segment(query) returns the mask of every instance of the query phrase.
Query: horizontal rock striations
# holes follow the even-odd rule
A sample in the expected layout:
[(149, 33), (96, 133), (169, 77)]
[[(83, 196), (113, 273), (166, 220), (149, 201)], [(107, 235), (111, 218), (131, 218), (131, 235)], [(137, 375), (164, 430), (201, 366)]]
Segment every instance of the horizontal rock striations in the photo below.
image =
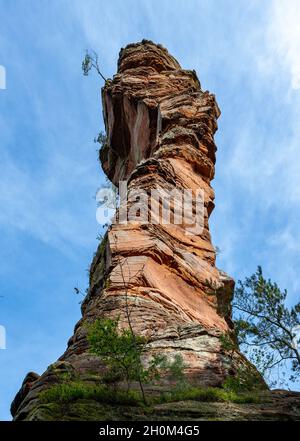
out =
[[(106, 132), (106, 140), (99, 153), (103, 169), (111, 182), (118, 187), (121, 181), (126, 182), (126, 197), (121, 198), (119, 211), (98, 249), (91, 264), (88, 294), (82, 304), (82, 318), (77, 324), (66, 351), (57, 362), (38, 378), (32, 374), (24, 383), (12, 406), (15, 420), (30, 419), (54, 419), (39, 402), (39, 392), (53, 385), (65, 374), (87, 380), (92, 373), (101, 374), (104, 368), (100, 360), (90, 354), (86, 337), (86, 323), (102, 317), (120, 317), (120, 326), (127, 328), (126, 307), (130, 309), (130, 318), (135, 334), (147, 336), (149, 340), (144, 356), (145, 364), (151, 355), (164, 354), (170, 358), (181, 355), (184, 361), (186, 379), (199, 386), (220, 386), (228, 376), (235, 376), (242, 366), (251, 367), (236, 347), (229, 352), (224, 349), (220, 337), (226, 335), (234, 340), (234, 330), (231, 318), (231, 301), (235, 282), (215, 266), (215, 253), (209, 230), (209, 217), (214, 207), (214, 192), (211, 186), (216, 156), (214, 137), (220, 112), (214, 95), (202, 90), (195, 71), (183, 70), (175, 59), (162, 46), (146, 41), (121, 49), (118, 65), (118, 71), (112, 80), (108, 80), (102, 90), (103, 110)], [(168, 199), (169, 194), (184, 194), (185, 190), (192, 196), (191, 213), (175, 222), (176, 215), (183, 213), (178, 199)], [(197, 215), (196, 194), (202, 197), (200, 224)], [(161, 222), (164, 208), (169, 208), (170, 222)], [(163, 196), (152, 201), (152, 194)]]

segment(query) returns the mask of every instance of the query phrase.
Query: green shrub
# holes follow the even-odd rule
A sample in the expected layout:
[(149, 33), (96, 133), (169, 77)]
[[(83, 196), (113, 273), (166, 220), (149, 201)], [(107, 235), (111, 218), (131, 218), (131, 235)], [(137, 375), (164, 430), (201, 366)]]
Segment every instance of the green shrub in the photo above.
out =
[(132, 329), (118, 329), (119, 319), (98, 319), (88, 327), (87, 339), (90, 345), (90, 352), (100, 357), (107, 369), (102, 381), (109, 383), (114, 383), (122, 381), (126, 381), (128, 390), (132, 381), (138, 381), (141, 387), (141, 391), (143, 395), (142, 384), (150, 382), (154, 380), (159, 380), (163, 373), (174, 379), (179, 387), (185, 384), (185, 380), (183, 371), (184, 367), (183, 359), (180, 355), (176, 355), (172, 361), (169, 361), (165, 355), (155, 355), (150, 358), (148, 366), (144, 366), (141, 360), (142, 353), (146, 348), (147, 342), (146, 338), (134, 334)]
[(113, 390), (103, 385), (95, 385), (82, 383), (78, 381), (74, 382), (57, 384), (46, 390), (41, 392), (40, 399), (43, 403), (50, 403), (69, 404), (79, 399), (94, 400), (97, 402), (126, 404), (131, 405), (137, 405), (141, 398), (139, 393), (131, 390), (129, 391)]
[(40, 393), (40, 398), (42, 402), (47, 403), (53, 402), (58, 403), (68, 403), (74, 401), (78, 399), (84, 398), (86, 391), (83, 384), (77, 383), (61, 383), (56, 385), (55, 385), (50, 388), (45, 390)]
[(239, 394), (233, 391), (228, 391), (221, 388), (215, 388), (211, 387), (207, 388), (189, 387), (184, 390), (177, 390), (170, 392), (162, 394), (161, 399), (162, 402), (184, 401), (189, 400), (205, 402), (220, 402), (247, 403), (256, 403), (260, 402), (259, 396), (253, 393), (243, 393)]
[[(139, 392), (132, 390), (127, 391), (121, 390), (116, 390), (103, 385), (90, 384), (77, 381), (72, 381), (74, 382), (57, 384), (46, 390), (41, 392), (40, 399), (42, 403), (56, 403), (67, 409), (70, 404), (78, 400), (93, 400), (100, 403), (112, 404), (129, 405), (135, 406), (139, 405), (143, 405), (142, 397)], [(149, 399), (149, 404), (166, 403), (189, 400), (203, 402), (228, 402), (240, 404), (253, 403), (260, 403), (261, 399), (259, 395), (253, 392), (243, 393), (238, 393), (220, 388), (209, 387), (209, 388), (190, 387), (183, 389), (174, 389), (173, 391), (162, 393), (160, 397)]]
[(118, 330), (118, 319), (99, 319), (89, 326), (87, 336), (90, 346), (90, 352), (100, 357), (107, 367), (107, 377), (118, 380), (125, 380), (129, 389), (130, 382), (145, 378), (150, 374), (143, 367), (141, 360), (141, 354), (146, 344), (146, 339), (140, 336), (134, 335), (130, 329), (126, 329)]
[(235, 376), (228, 376), (222, 386), (225, 390), (229, 391), (233, 391), (237, 393), (242, 392), (246, 392), (265, 389), (265, 385), (260, 374), (253, 369), (250, 365), (249, 367), (244, 367), (240, 368)]

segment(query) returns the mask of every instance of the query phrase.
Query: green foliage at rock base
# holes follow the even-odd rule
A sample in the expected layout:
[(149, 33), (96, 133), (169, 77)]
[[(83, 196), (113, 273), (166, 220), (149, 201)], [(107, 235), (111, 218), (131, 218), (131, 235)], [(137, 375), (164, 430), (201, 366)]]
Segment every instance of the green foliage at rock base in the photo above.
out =
[(191, 400), (195, 401), (208, 402), (219, 402), (246, 403), (256, 403), (260, 402), (260, 397), (256, 393), (250, 392), (238, 393), (231, 390), (227, 390), (222, 388), (212, 387), (205, 388), (193, 387), (188, 387), (185, 389), (177, 390), (167, 393), (162, 394), (161, 398), (161, 402), (170, 402)]
[(73, 381), (73, 382), (57, 384), (46, 390), (41, 392), (40, 397), (39, 397), (42, 403), (49, 403), (68, 404), (81, 399), (93, 400), (97, 402), (108, 403), (118, 403), (132, 405), (136, 405), (140, 400), (140, 395), (137, 391), (129, 390), (130, 391), (115, 390), (102, 385), (88, 384), (78, 381)]
[[(104, 385), (97, 385), (87, 384), (77, 381), (78, 382), (63, 383), (55, 385), (41, 393), (39, 398), (42, 404), (47, 404), (54, 403), (58, 405), (63, 409), (67, 410), (69, 405), (80, 400), (92, 400), (98, 403), (137, 406), (144, 407), (140, 393), (135, 390), (123, 391), (125, 390), (115, 390)], [(188, 387), (179, 389), (175, 388), (169, 392), (163, 392), (157, 396), (148, 397), (148, 412), (152, 405), (182, 401), (217, 402), (228, 402), (241, 404), (246, 403), (261, 403), (261, 398), (260, 394), (251, 391), (239, 393), (221, 388), (216, 388), (212, 387), (204, 388), (188, 386)]]
[(232, 391), (236, 393), (246, 392), (250, 391), (254, 391), (265, 390), (267, 387), (263, 380), (263, 379), (259, 373), (255, 371), (256, 370), (250, 366), (249, 367), (245, 366), (240, 368), (239, 369), (235, 376), (228, 376), (223, 384), (223, 388), (228, 391)]
[(133, 333), (132, 329), (118, 329), (119, 318), (113, 319), (99, 319), (89, 326), (87, 336), (90, 346), (90, 352), (99, 357), (106, 366), (107, 370), (105, 375), (102, 381), (114, 383), (115, 382), (125, 381), (129, 390), (131, 381), (138, 381), (142, 383), (148, 383), (152, 381), (158, 381), (163, 373), (173, 379), (178, 383), (184, 383), (184, 365), (182, 357), (178, 354), (169, 361), (165, 355), (153, 355), (148, 361), (147, 367), (142, 362), (142, 354), (145, 349), (148, 342), (146, 338)]

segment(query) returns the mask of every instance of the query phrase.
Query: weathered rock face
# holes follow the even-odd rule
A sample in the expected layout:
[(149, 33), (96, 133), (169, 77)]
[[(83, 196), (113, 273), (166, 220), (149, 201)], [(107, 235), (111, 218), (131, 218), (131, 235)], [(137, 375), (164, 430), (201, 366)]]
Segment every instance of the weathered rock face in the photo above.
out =
[[(77, 324), (66, 351), (57, 363), (23, 389), (15, 401), (12, 409), (15, 419), (39, 419), (37, 412), (39, 392), (56, 382), (54, 373), (67, 371), (85, 378), (92, 372), (102, 372), (101, 360), (89, 354), (86, 336), (86, 323), (100, 317), (120, 317), (121, 326), (127, 327), (126, 305), (130, 308), (132, 325), (135, 333), (149, 337), (148, 349), (145, 354), (145, 363), (152, 354), (181, 355), (186, 365), (185, 374), (190, 381), (202, 386), (219, 386), (228, 375), (235, 375), (240, 366), (248, 363), (237, 349), (229, 355), (222, 347), (220, 336), (224, 334), (234, 335), (230, 305), (234, 284), (233, 280), (215, 267), (215, 251), (211, 241), (208, 220), (214, 206), (214, 192), (210, 184), (213, 178), (216, 148), (213, 138), (220, 112), (214, 96), (202, 90), (195, 72), (182, 69), (176, 60), (161, 46), (144, 41), (121, 50), (117, 73), (112, 80), (107, 81), (102, 91), (104, 118), (108, 140), (99, 153), (103, 168), (111, 181), (118, 187), (120, 181), (127, 181), (128, 210), (136, 213), (126, 224), (117, 217), (99, 247), (91, 265), (89, 291), (82, 305), (83, 317)], [(153, 190), (163, 191), (190, 189), (193, 196), (200, 190), (204, 201), (201, 229), (193, 215), (178, 222), (161, 223), (160, 218), (166, 199), (153, 201), (154, 212), (149, 213), (149, 201), (141, 200), (137, 211), (136, 198), (141, 194), (149, 196)], [(171, 219), (180, 209), (175, 201), (171, 201)], [(141, 222), (141, 213), (146, 206), (148, 212)], [(126, 201), (121, 200), (121, 212)], [(198, 208), (193, 201), (193, 211)]]
[[(234, 372), (235, 368), (223, 354), (218, 337), (222, 334), (232, 330), (230, 303), (234, 282), (215, 267), (215, 252), (209, 232), (208, 219), (214, 206), (214, 192), (209, 183), (214, 175), (215, 154), (216, 150), (213, 137), (220, 112), (214, 96), (201, 90), (200, 84), (195, 72), (181, 69), (178, 63), (163, 47), (147, 43), (132, 45), (121, 51), (118, 66), (118, 73), (111, 82), (107, 83), (102, 92), (104, 117), (108, 141), (99, 154), (105, 173), (117, 187), (122, 179), (127, 181), (127, 197), (129, 209), (134, 211), (133, 203), (141, 192), (149, 196), (153, 190), (180, 191), (190, 188), (194, 195), (200, 188), (203, 192), (203, 228), (195, 234), (187, 234), (195, 225), (187, 225), (186, 219), (179, 223), (172, 222), (163, 224), (157, 213), (146, 214), (146, 222), (141, 222), (138, 215), (134, 220), (126, 224), (114, 223), (107, 236), (105, 269), (99, 273), (99, 261), (103, 260), (101, 248), (92, 263), (89, 295), (84, 303), (84, 314), (92, 317), (102, 315), (106, 309), (108, 314), (124, 313), (126, 296), (132, 313), (131, 317), (135, 331), (140, 334), (152, 336), (148, 352), (180, 353), (187, 365), (187, 374), (201, 384), (212, 385), (220, 384), (229, 371)], [(153, 201), (154, 208), (162, 207), (162, 201)], [(151, 204), (141, 200), (141, 210)], [(211, 285), (218, 288), (212, 294)], [(102, 288), (105, 279), (107, 288)], [(175, 202), (172, 207), (176, 211)]]

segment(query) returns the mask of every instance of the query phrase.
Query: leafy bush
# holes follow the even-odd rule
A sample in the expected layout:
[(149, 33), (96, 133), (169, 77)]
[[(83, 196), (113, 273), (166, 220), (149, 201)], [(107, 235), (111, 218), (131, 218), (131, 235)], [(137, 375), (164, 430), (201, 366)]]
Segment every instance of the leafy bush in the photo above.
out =
[(90, 346), (90, 351), (94, 354), (100, 357), (108, 369), (107, 376), (112, 379), (121, 380), (125, 380), (129, 388), (130, 382), (140, 378), (146, 379), (150, 373), (144, 369), (141, 360), (141, 354), (147, 341), (144, 337), (133, 335), (130, 329), (126, 329), (118, 330), (118, 319), (98, 319), (89, 327), (87, 336)]
[(124, 329), (118, 330), (118, 319), (99, 319), (89, 326), (87, 336), (90, 346), (90, 352), (100, 357), (108, 369), (104, 377), (104, 381), (120, 381), (125, 380), (129, 386), (131, 381), (141, 380), (143, 382), (149, 382), (153, 380), (159, 380), (163, 372), (164, 372), (179, 383), (184, 383), (184, 364), (181, 356), (177, 354), (172, 361), (167, 360), (167, 357), (163, 355), (154, 355), (150, 360), (146, 369), (141, 362), (141, 356), (147, 344), (147, 338), (133, 334), (131, 329)]

